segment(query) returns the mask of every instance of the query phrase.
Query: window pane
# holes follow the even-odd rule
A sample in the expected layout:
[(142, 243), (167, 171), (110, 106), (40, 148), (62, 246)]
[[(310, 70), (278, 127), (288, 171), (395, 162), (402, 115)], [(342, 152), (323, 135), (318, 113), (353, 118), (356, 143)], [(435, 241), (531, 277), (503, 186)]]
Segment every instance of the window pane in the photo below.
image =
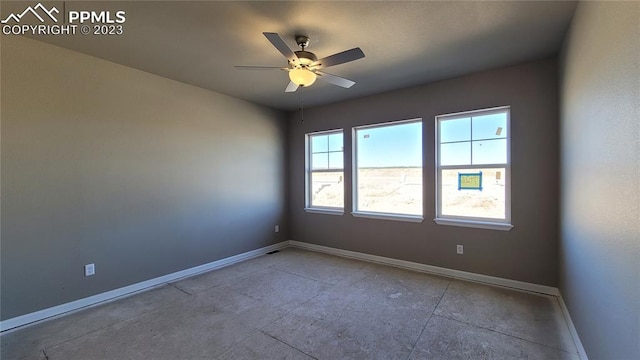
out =
[(328, 136), (328, 151), (343, 151), (343, 136), (342, 132), (337, 134), (333, 134)]
[(310, 189), (311, 193), (311, 206), (343, 208), (344, 204), (343, 172), (312, 172), (310, 177), (311, 179)]
[(416, 215), (422, 215), (423, 208), (422, 203), (422, 167), (404, 168), (397, 168), (367, 168), (358, 170), (358, 199), (357, 210), (361, 211)]
[(357, 173), (356, 196), (357, 200), (356, 211), (377, 212), (395, 214), (422, 215), (423, 210), (422, 201), (422, 121), (417, 122), (401, 123), (372, 128), (356, 129), (357, 144), (356, 149)]
[(506, 139), (496, 139), (498, 140), (476, 141), (473, 142), (473, 165), (492, 164), (502, 164), (507, 162), (507, 146)]
[(334, 152), (328, 154), (329, 158), (329, 168), (332, 169), (343, 169), (343, 152)]
[(467, 165), (471, 164), (471, 142), (464, 142), (462, 143), (458, 143), (442, 144), (440, 147), (440, 164), (444, 166), (451, 165)]
[(311, 136), (311, 152), (314, 153), (323, 152), (327, 152), (328, 150), (328, 135), (315, 135)]
[(409, 167), (422, 166), (422, 122), (416, 122), (372, 128), (356, 129), (357, 139), (357, 155), (358, 167)]
[(440, 142), (442, 143), (458, 141), (466, 141), (471, 139), (471, 118), (460, 118), (462, 119), (445, 120), (440, 122)]
[(319, 153), (317, 154), (312, 154), (311, 157), (311, 169), (313, 170), (324, 169), (328, 169), (328, 154), (326, 153)]
[(507, 138), (507, 113), (498, 113), (489, 115), (473, 117), (472, 123), (473, 133), (473, 139), (484, 139)]
[[(441, 170), (441, 193), (442, 215), (470, 217), (476, 217), (496, 219), (505, 219), (505, 168), (491, 169), (469, 169)], [(458, 190), (458, 173), (477, 173), (482, 171), (482, 190)]]

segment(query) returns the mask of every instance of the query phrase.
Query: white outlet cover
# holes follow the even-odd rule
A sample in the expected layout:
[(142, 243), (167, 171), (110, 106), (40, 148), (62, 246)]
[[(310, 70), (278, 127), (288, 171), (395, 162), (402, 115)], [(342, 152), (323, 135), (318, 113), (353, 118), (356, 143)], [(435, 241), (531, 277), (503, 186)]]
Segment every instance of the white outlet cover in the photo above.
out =
[(279, 231), (279, 225), (275, 225), (275, 232), (278, 233)]
[(457, 245), (457, 254), (463, 254), (463, 245)]
[(91, 276), (95, 274), (95, 264), (88, 264), (84, 266), (85, 270), (85, 276)]

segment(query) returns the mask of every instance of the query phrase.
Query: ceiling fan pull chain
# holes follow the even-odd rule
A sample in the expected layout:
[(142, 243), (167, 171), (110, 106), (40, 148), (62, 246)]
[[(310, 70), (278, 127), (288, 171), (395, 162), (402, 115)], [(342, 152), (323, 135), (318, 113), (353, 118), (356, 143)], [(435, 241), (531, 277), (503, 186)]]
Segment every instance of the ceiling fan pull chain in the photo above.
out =
[(304, 122), (304, 108), (302, 100), (302, 92), (298, 92), (299, 94), (300, 105), (301, 117), (301, 122)]

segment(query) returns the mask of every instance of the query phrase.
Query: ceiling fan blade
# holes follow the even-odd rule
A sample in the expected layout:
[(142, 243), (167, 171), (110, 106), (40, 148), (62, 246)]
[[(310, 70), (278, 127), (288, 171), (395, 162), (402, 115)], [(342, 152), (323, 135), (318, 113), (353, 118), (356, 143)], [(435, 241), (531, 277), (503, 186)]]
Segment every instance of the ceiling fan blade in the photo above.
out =
[(281, 70), (285, 71), (289, 69), (275, 66), (233, 66), (237, 69), (244, 70)]
[(274, 47), (278, 50), (291, 62), (297, 61), (297, 57), (287, 44), (284, 41), (280, 36), (280, 35), (276, 33), (264, 32), (264, 36), (271, 42)]
[(351, 80), (334, 75), (324, 72), (319, 71), (315, 71), (316, 74), (320, 75), (319, 78), (324, 80), (332, 84), (345, 88), (349, 88), (355, 84), (355, 82)]
[(299, 86), (294, 83), (291, 81), (286, 88), (285, 92), (295, 92), (298, 88)]
[(309, 66), (311, 67), (315, 67), (319, 69), (341, 64), (359, 59), (365, 56), (363, 52), (360, 48), (354, 48), (324, 58), (316, 61)]

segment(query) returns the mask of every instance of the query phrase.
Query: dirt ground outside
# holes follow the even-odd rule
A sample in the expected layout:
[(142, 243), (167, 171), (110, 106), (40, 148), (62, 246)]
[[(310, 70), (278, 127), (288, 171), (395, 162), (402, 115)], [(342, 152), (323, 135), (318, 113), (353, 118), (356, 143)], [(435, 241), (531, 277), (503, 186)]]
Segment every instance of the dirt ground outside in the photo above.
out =
[(423, 209), (422, 182), (422, 168), (367, 168), (358, 170), (358, 211), (377, 212), (418, 215), (422, 215)]
[[(358, 170), (358, 198), (357, 211), (364, 211), (416, 215), (423, 215), (423, 195), (422, 168), (366, 168)], [(442, 177), (443, 183), (442, 191), (443, 209), (443, 215), (473, 216), (489, 218), (505, 218), (505, 205), (504, 169), (481, 169), (462, 172), (483, 172), (483, 190), (458, 190), (458, 170), (445, 170)], [(312, 179), (312, 206), (335, 207), (340, 208), (344, 206), (344, 186), (351, 186), (343, 183), (344, 176), (342, 172), (332, 172), (328, 173), (314, 173)], [(430, 188), (423, 191), (432, 191)]]
[[(506, 169), (485, 169), (465, 170), (461, 171), (455, 170), (443, 170), (442, 179), (442, 211), (443, 215), (465, 216), (480, 217), (498, 219), (504, 219), (505, 215), (505, 185), (504, 178)], [(483, 180), (482, 187), (482, 191), (478, 190), (458, 190), (458, 173), (476, 173), (482, 171)]]
[(311, 203), (311, 207), (329, 207), (342, 208), (344, 205), (344, 193), (343, 172), (317, 172), (312, 174), (311, 182), (312, 186), (311, 193), (312, 194)]
[[(423, 207), (422, 202), (422, 168), (371, 168), (369, 169), (360, 169), (358, 173), (358, 211), (365, 211), (417, 215), (421, 215)], [(343, 184), (343, 173), (331, 172), (333, 173), (314, 173), (312, 180), (312, 205), (316, 206), (337, 207), (343, 207), (344, 187), (350, 184)]]

